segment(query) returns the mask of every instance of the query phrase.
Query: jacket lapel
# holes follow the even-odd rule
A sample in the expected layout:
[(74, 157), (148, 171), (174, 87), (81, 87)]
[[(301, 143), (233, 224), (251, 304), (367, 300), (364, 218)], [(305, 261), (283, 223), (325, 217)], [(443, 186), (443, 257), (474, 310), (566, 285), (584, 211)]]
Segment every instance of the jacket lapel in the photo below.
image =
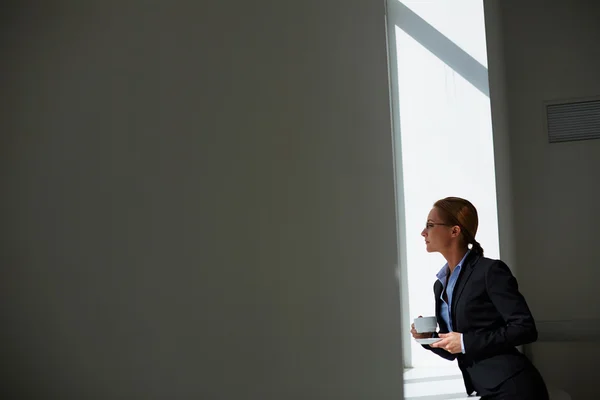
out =
[(462, 268), (452, 296), (451, 313), (452, 317), (452, 321), (454, 329), (456, 329), (455, 318), (456, 312), (456, 308), (462, 293), (470, 276), (474, 269), (474, 267), (479, 259), (479, 256), (471, 252), (467, 258), (464, 263)]

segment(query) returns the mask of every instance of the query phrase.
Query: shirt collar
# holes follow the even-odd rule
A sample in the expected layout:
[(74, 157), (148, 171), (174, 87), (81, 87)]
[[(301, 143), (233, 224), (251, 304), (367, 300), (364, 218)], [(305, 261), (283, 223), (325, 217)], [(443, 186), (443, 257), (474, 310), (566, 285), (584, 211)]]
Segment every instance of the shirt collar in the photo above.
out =
[[(446, 281), (446, 275), (447, 277), (449, 271), (448, 264), (447, 262), (440, 270), (436, 275), (437, 278), (441, 281), (444, 286)], [(469, 249), (458, 264), (457, 265), (455, 269), (456, 270), (460, 271), (465, 260), (471, 251), (470, 249)]]

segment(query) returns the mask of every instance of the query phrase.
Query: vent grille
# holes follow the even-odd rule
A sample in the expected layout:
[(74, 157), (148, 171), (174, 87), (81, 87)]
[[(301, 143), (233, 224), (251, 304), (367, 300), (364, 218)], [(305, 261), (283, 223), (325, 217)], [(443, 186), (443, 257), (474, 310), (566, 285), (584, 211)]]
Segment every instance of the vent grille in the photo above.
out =
[(550, 104), (546, 105), (547, 126), (549, 141), (551, 143), (595, 139), (600, 139), (600, 100), (583, 101), (557, 104)]

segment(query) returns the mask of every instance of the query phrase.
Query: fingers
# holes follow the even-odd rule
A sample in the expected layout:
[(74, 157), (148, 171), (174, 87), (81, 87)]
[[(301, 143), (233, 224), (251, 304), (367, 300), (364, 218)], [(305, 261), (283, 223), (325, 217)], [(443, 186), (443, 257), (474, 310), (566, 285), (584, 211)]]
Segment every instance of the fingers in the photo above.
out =
[(431, 347), (440, 348), (444, 348), (448, 345), (448, 341), (447, 339), (443, 339), (441, 340), (436, 342), (432, 344), (431, 343)]
[(452, 348), (452, 347), (449, 343), (440, 341), (441, 342), (436, 342), (430, 345), (432, 347), (439, 348), (444, 350), (450, 353), (455, 353), (451, 350)]
[(410, 329), (411, 335), (414, 337), (412, 338), (417, 338), (417, 334), (414, 324), (411, 324), (411, 331)]
[(432, 334), (428, 333), (418, 333), (413, 327), (410, 332), (413, 338), (417, 339), (421, 339), (428, 338), (432, 337)]

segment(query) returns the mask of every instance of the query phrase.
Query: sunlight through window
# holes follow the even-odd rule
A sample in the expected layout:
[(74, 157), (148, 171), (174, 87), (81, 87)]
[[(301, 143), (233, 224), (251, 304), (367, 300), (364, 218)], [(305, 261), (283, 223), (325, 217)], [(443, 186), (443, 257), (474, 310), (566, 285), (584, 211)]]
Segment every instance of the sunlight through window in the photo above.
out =
[[(421, 234), (430, 207), (438, 199), (449, 196), (457, 196), (469, 199), (478, 209), (480, 221), (477, 236), (488, 257), (499, 258), (499, 248), (495, 177), (491, 116), (487, 72), (487, 59), (483, 7), (482, 0), (447, 1), (443, 0), (405, 1), (389, 0), (388, 7), (391, 74), (392, 79), (399, 204), (400, 247), (405, 252), (401, 256), (403, 295), (404, 318), (403, 327), (409, 330), (411, 320), (419, 315), (434, 315), (433, 285), (438, 271), (445, 262), (440, 254), (427, 254)], [(425, 350), (405, 333), (404, 345), (408, 347), (407, 367), (437, 367), (455, 365)]]

